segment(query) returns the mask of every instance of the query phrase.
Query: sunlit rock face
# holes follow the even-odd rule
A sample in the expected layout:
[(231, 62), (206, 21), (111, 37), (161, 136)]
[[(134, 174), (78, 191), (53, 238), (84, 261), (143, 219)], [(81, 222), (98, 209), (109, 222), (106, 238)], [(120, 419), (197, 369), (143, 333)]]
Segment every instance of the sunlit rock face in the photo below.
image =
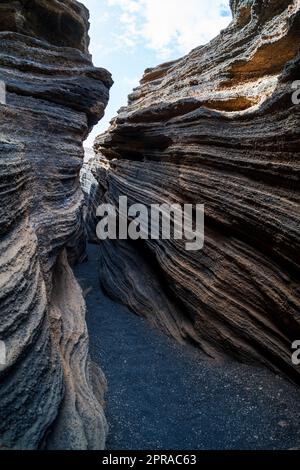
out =
[(107, 103), (112, 82), (109, 72), (94, 67), (88, 52), (88, 11), (76, 1), (30, 1), (0, 2), (0, 80), (6, 84), (6, 96), (0, 104), (0, 316), (0, 340), (5, 344), (6, 356), (0, 367), (0, 447), (24, 449), (49, 448), (83, 449), (103, 448), (107, 428), (102, 406), (105, 381), (101, 372), (95, 370), (88, 357), (88, 338), (85, 321), (85, 305), (81, 291), (69, 266), (67, 249), (82, 231), (82, 207), (83, 198), (79, 182), (79, 172), (82, 165), (83, 151), (82, 143), (91, 128), (102, 116)]
[(292, 82), (300, 77), (299, 58), (300, 30), (299, 2), (280, 0), (231, 1), (233, 20), (227, 29), (207, 45), (199, 47), (181, 59), (146, 71), (139, 86), (129, 97), (129, 105), (121, 109), (107, 133), (98, 137), (94, 145), (98, 161), (93, 161), (91, 169), (104, 195), (102, 199), (118, 205), (119, 195), (127, 195), (130, 203), (205, 203), (205, 245), (203, 251), (187, 252), (182, 241), (148, 240), (135, 243), (100, 243), (102, 283), (108, 292), (174, 336), (192, 341), (212, 356), (228, 353), (244, 361), (261, 362), (299, 381), (299, 369), (291, 363), (291, 343), (300, 337), (300, 305), (299, 292), (300, 248), (299, 175), (300, 107), (292, 102)]

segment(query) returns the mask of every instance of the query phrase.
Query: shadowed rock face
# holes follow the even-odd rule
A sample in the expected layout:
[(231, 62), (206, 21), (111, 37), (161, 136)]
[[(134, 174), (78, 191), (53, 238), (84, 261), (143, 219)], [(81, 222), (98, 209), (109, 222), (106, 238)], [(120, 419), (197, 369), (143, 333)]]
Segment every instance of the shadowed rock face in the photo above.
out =
[(82, 4), (72, 0), (50, 0), (18, 0), (8, 1), (2, 0), (0, 6), (0, 29), (3, 31), (10, 31), (27, 35), (50, 43), (57, 46), (76, 48), (86, 53), (88, 52), (89, 38), (87, 34), (88, 24), (88, 14), (87, 10)]
[(109, 72), (94, 67), (88, 52), (88, 14), (86, 9), (75, 1), (20, 1), (0, 2), (0, 80), (6, 83), (6, 103), (0, 103), (0, 339), (6, 345), (6, 362), (0, 366), (0, 447), (30, 449), (42, 447), (76, 449), (103, 448), (106, 434), (106, 424), (102, 406), (102, 395), (105, 388), (105, 381), (101, 372), (95, 370), (88, 357), (88, 338), (85, 322), (85, 306), (82, 293), (68, 264), (67, 249), (82, 232), (82, 195), (79, 183), (79, 176), (83, 155), (82, 143), (91, 128), (102, 116), (107, 103), (112, 82)]
[[(300, 248), (299, 177), (300, 106), (292, 103), (292, 82), (300, 77), (299, 59), (300, 29), (299, 2), (281, 0), (251, 1), (231, 1), (234, 18), (229, 27), (207, 45), (199, 47), (181, 59), (146, 71), (140, 85), (129, 97), (129, 106), (121, 109), (107, 133), (98, 137), (95, 143), (96, 159), (89, 165), (94, 176), (92, 205), (96, 206), (95, 195), (104, 195), (101, 199), (118, 204), (119, 195), (127, 195), (130, 203), (204, 203), (206, 216), (205, 245), (201, 252), (187, 252), (182, 241), (150, 240), (137, 243), (101, 243), (102, 260), (101, 264), (102, 280), (106, 290), (140, 314), (145, 315), (172, 335), (194, 341), (209, 354), (229, 353), (245, 361), (259, 361), (299, 381), (299, 369), (291, 362), (291, 342), (300, 338), (300, 305), (299, 292)], [(149, 272), (157, 276), (154, 280)]]

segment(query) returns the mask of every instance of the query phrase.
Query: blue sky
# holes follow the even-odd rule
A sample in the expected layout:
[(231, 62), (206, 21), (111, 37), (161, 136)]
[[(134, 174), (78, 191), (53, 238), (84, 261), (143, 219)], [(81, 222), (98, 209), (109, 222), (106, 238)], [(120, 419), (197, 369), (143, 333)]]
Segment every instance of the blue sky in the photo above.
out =
[(90, 21), (91, 25), (90, 34), (91, 41), (90, 48), (95, 66), (107, 68), (112, 74), (115, 83), (111, 91), (110, 101), (104, 117), (91, 133), (85, 145), (91, 148), (96, 135), (108, 129), (109, 121), (116, 115), (118, 108), (127, 104), (127, 96), (139, 82), (146, 68), (155, 66), (160, 63), (178, 58), (187, 53), (193, 48), (207, 42), (218, 34), (220, 30), (226, 27), (231, 20), (231, 13), (229, 7), (229, 0), (80, 0), (90, 11)]

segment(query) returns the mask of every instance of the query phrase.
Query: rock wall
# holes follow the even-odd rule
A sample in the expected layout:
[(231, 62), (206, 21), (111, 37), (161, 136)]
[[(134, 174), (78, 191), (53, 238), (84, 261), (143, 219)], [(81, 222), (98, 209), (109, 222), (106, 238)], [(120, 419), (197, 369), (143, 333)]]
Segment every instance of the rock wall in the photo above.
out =
[(205, 203), (205, 245), (203, 251), (187, 252), (181, 240), (147, 240), (138, 242), (100, 243), (102, 283), (109, 293), (174, 336), (192, 341), (212, 356), (228, 353), (246, 362), (258, 361), (299, 381), (299, 370), (291, 361), (291, 342), (300, 338), (300, 304), (299, 293), (300, 249), (299, 172), (300, 106), (292, 103), (292, 82), (300, 77), (299, 57), (300, 33), (299, 1), (275, 0), (232, 0), (233, 22), (208, 44), (197, 48), (182, 59), (146, 70), (140, 84), (129, 97), (129, 105), (120, 110), (107, 133), (98, 137), (94, 146), (97, 156), (89, 168), (100, 186), (101, 200), (118, 204), (119, 195), (128, 195), (128, 203)]
[(91, 128), (103, 115), (112, 82), (110, 74), (105, 70), (94, 67), (88, 52), (88, 13), (84, 6), (75, 1), (18, 0), (0, 2), (0, 80), (6, 84), (6, 97), (0, 105), (0, 317), (0, 339), (6, 350), (6, 360), (0, 366), (0, 447), (24, 449), (48, 448), (83, 449), (103, 449), (107, 428), (102, 406), (105, 380), (101, 371), (95, 369), (88, 356), (88, 337), (85, 322), (85, 306), (82, 293), (69, 266), (67, 252), (82, 231), (82, 207), (83, 198), (79, 182), (79, 174), (83, 157), (83, 142)]

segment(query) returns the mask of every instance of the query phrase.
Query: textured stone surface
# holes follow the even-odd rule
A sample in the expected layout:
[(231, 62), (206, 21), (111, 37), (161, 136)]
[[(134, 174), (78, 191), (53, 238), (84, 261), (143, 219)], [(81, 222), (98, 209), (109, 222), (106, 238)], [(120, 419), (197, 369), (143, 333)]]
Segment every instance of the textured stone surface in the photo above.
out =
[(102, 116), (107, 103), (112, 82), (109, 72), (94, 67), (88, 52), (88, 11), (76, 1), (18, 1), (0, 1), (0, 80), (6, 83), (6, 103), (0, 105), (0, 338), (6, 344), (7, 360), (0, 368), (0, 447), (30, 449), (41, 447), (79, 449), (104, 447), (106, 424), (102, 406), (105, 381), (101, 372), (95, 370), (88, 357), (88, 338), (85, 323), (85, 306), (81, 290), (76, 281), (67, 259), (67, 250), (82, 231), (82, 207), (83, 198), (79, 182), (79, 174), (83, 157), (82, 143), (91, 128)]
[[(227, 352), (245, 361), (259, 361), (299, 381), (299, 369), (291, 363), (291, 342), (300, 338), (300, 316), (299, 287), (300, 252), (299, 173), (300, 107), (292, 103), (292, 81), (300, 77), (299, 61), (300, 25), (299, 2), (282, 0), (258, 1), (237, 1), (231, 1), (234, 18), (229, 27), (207, 45), (199, 47), (181, 59), (146, 71), (139, 87), (130, 95), (128, 106), (121, 109), (107, 133), (98, 137), (95, 144), (98, 161), (93, 161), (91, 168), (103, 194), (102, 199), (117, 204), (119, 195), (128, 195), (129, 203), (204, 203), (206, 218), (205, 248), (199, 252), (186, 252), (182, 241), (142, 241), (134, 245), (123, 243), (117, 246), (100, 243), (102, 255), (102, 281), (107, 291), (177, 337), (180, 330), (183, 338), (189, 338), (212, 356)], [(179, 312), (164, 319), (170, 302)], [(158, 307), (159, 289), (160, 285), (165, 287), (162, 305)], [(178, 329), (178, 314), (184, 327)], [(147, 272), (156, 273), (155, 279)]]

